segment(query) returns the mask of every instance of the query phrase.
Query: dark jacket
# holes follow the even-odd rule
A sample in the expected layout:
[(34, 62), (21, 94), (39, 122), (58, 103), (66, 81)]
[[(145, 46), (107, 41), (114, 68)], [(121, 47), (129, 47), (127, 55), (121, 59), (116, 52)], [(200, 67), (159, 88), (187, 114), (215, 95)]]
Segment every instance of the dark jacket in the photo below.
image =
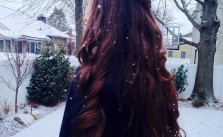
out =
[[(119, 85), (124, 81), (120, 79), (120, 75), (124, 74), (119, 71), (118, 70), (120, 65), (116, 64), (118, 65), (113, 65), (108, 74), (108, 78), (106, 82), (104, 87), (100, 93), (100, 102), (102, 105), (105, 111), (106, 115), (106, 125), (103, 133), (103, 137), (121, 137), (125, 127), (127, 126), (128, 116), (129, 112), (128, 114), (127, 108), (126, 111), (124, 106), (121, 111), (119, 105), (120, 94), (123, 89), (123, 87)], [(82, 101), (79, 97), (80, 92), (78, 83), (74, 80), (71, 84), (68, 95), (64, 114), (59, 137), (72, 137), (76, 125), (75, 124), (75, 120), (82, 109), (83, 106)], [(79, 79), (79, 69), (77, 72), (77, 79)], [(121, 74), (117, 74), (118, 71)]]

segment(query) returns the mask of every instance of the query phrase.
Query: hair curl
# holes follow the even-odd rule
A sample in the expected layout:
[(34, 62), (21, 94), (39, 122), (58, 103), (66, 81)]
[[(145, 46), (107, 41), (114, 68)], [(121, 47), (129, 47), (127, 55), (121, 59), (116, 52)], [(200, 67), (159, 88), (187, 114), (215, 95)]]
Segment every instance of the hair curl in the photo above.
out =
[(111, 63), (113, 59), (118, 57), (122, 64), (123, 70), (125, 70), (125, 74), (123, 74), (123, 79), (129, 81), (123, 85), (126, 89), (129, 103), (127, 103), (131, 113), (128, 125), (123, 133), (123, 136), (128, 137), (159, 137), (163, 136), (168, 137), (180, 137), (179, 128), (177, 121), (179, 114), (176, 94), (176, 90), (172, 82), (173, 76), (166, 70), (165, 65), (166, 59), (165, 54), (166, 50), (163, 45), (162, 40), (162, 35), (159, 28), (156, 23), (152, 14), (150, 0), (93, 0), (91, 15), (87, 25), (85, 35), (84, 35), (78, 57), (81, 64), (81, 73), (80, 86), (85, 103), (85, 107), (78, 117), (76, 121), (75, 137), (102, 137), (106, 122), (106, 116), (103, 108), (99, 101), (99, 94), (103, 87), (108, 77), (108, 70), (111, 66)]

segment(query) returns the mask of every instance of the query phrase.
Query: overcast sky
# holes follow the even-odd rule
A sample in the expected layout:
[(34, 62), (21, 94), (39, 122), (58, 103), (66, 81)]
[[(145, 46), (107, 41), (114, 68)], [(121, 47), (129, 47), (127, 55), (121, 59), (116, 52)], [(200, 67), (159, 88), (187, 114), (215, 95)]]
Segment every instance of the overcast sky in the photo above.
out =
[(10, 8), (15, 9), (15, 10), (21, 7), (24, 3), (23, 4), (22, 0), (0, 0), (0, 5)]
[[(0, 0), (0, 5), (16, 10), (20, 10), (19, 9), (23, 11), (24, 9), (25, 2), (22, 2), (25, 0)], [(59, 8), (61, 7), (56, 5), (58, 4), (53, 4), (55, 5), (51, 7), (47, 10), (43, 10), (44, 12), (45, 13), (41, 13), (41, 10), (38, 9), (38, 13), (37, 13), (33, 10), (34, 11), (29, 11), (28, 9), (27, 13), (28, 12), (27, 14), (31, 17), (36, 18), (38, 15), (43, 14), (47, 17), (50, 16), (51, 12), (52, 13), (55, 6)], [(66, 19), (67, 17), (68, 24), (72, 24), (72, 22), (69, 12), (68, 14), (64, 13), (66, 14)], [(42, 2), (43, 5), (48, 2), (48, 0), (45, 0), (43, 4)], [(41, 6), (43, 7), (45, 6)]]
[[(183, 33), (187, 33), (191, 31), (192, 31), (192, 26), (183, 13), (177, 8), (173, 2), (168, 1), (169, 3), (168, 5), (172, 12), (171, 15), (172, 13), (173, 19), (173, 23), (176, 24), (180, 25), (181, 27), (181, 32)], [(25, 3), (21, 1), (25, 1), (23, 0), (0, 0), (0, 5), (1, 5), (17, 10), (15, 9), (20, 9)], [(47, 11), (44, 12), (46, 13), (43, 13), (45, 16), (49, 16), (52, 11), (53, 11), (53, 7)], [(66, 12), (67, 14), (67, 16), (66, 16), (69, 23), (70, 25), (72, 21), (73, 22), (71, 18), (71, 14), (70, 14)], [(29, 10), (29, 13), (30, 14), (33, 14), (31, 13), (30, 12)], [(44, 1), (44, 2), (48, 2), (46, 1), (48, 0)], [(41, 14), (41, 13), (37, 13), (40, 14)], [(34, 15), (37, 16), (39, 15)]]

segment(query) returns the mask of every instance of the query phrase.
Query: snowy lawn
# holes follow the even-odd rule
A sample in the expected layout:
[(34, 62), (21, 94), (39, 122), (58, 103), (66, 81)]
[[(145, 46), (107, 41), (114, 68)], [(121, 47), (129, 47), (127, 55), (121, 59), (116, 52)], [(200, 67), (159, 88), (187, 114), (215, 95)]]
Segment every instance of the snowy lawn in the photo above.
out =
[(182, 107), (178, 110), (180, 110), (180, 115), (179, 122), (182, 129), (186, 131), (186, 136), (189, 137), (223, 137), (223, 111), (212, 110), (208, 110), (206, 107), (205, 109), (203, 108), (198, 109), (192, 108), (184, 108)]
[[(186, 132), (187, 137), (223, 137), (223, 111), (217, 110), (212, 110), (209, 108), (202, 108), (198, 109), (182, 106), (184, 107), (180, 107), (180, 116), (179, 121), (181, 128), (185, 130)], [(23, 131), (19, 133), (12, 137), (30, 137), (28, 136), (37, 137), (58, 137), (62, 119), (63, 114), (64, 110), (64, 106), (53, 113), (41, 119), (37, 122), (37, 121), (28, 128), (24, 129)]]
[[(4, 116), (5, 118), (1, 121), (0, 122), (0, 137), (9, 137), (14, 135), (19, 132), (23, 131), (25, 129), (30, 127), (28, 126), (24, 126), (20, 124), (14, 120), (14, 117), (19, 114), (23, 114), (25, 112), (31, 113), (31, 109), (30, 105), (27, 105), (26, 107), (22, 109), (18, 109), (18, 113), (16, 115), (13, 111), (11, 112), (6, 116)], [(63, 103), (59, 103), (57, 106), (53, 107), (47, 107), (40, 105), (39, 104), (38, 108), (33, 108), (33, 112), (35, 110), (37, 110), (39, 111), (41, 115), (41, 119), (40, 120), (44, 117), (60, 108), (65, 105), (65, 102), (61, 102)], [(32, 124), (38, 123), (38, 121), (36, 121)], [(25, 136), (23, 137), (27, 137), (29, 136)], [(52, 122), (50, 121), (49, 121), (50, 123)]]
[(12, 137), (57, 137), (59, 136), (60, 126), (62, 121), (62, 117), (64, 112), (64, 107), (62, 107), (60, 108), (54, 112), (46, 116), (38, 121), (37, 121), (28, 128), (27, 128), (23, 130), (19, 133)]

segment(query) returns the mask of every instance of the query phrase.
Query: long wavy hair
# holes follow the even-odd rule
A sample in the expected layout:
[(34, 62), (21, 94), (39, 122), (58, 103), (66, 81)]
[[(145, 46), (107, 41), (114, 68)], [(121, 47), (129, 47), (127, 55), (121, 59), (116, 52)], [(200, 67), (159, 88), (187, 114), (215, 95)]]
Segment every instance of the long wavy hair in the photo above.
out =
[(177, 120), (179, 116), (178, 106), (176, 94), (176, 90), (172, 82), (173, 76), (169, 73), (165, 67), (166, 58), (165, 56), (166, 52), (162, 42), (162, 35), (160, 30), (154, 19), (151, 9), (151, 0), (93, 0), (91, 15), (90, 19), (88, 21), (79, 52), (78, 57), (81, 64), (81, 70), (80, 87), (84, 100), (84, 108), (76, 120), (76, 125), (74, 133), (76, 137), (102, 137), (106, 122), (106, 116), (105, 111), (100, 101), (100, 97), (99, 95), (103, 88), (108, 77), (109, 69), (111, 66), (114, 58), (118, 58), (121, 63), (120, 70), (124, 72), (120, 79), (124, 79), (127, 81), (121, 86), (125, 87), (128, 99), (124, 100), (130, 109), (130, 116), (128, 125), (123, 134), (124, 137), (181, 137), (180, 130)]

